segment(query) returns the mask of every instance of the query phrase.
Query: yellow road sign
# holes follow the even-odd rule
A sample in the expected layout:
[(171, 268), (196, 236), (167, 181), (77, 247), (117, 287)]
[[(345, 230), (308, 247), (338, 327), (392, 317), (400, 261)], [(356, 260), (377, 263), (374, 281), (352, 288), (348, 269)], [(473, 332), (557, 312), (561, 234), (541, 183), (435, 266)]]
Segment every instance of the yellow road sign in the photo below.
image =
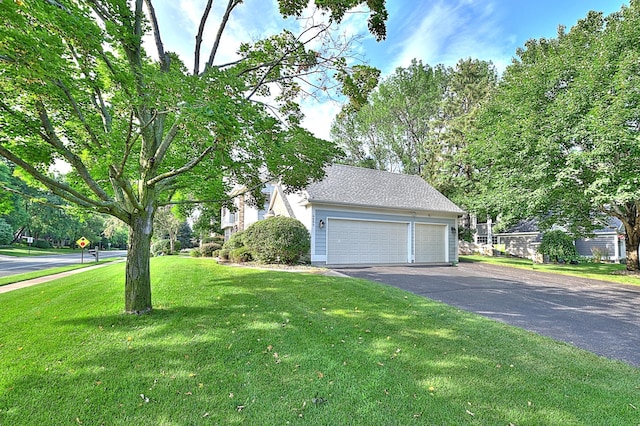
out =
[(85, 238), (86, 237), (81, 237), (80, 239), (75, 242), (82, 248), (84, 248), (90, 244), (90, 241)]

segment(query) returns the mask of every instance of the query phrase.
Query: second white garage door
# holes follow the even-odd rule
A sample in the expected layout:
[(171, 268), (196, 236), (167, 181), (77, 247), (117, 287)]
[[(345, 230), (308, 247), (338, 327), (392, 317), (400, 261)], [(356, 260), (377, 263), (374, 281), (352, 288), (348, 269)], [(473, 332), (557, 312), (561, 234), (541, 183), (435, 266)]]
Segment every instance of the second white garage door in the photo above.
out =
[(448, 228), (446, 226), (426, 224), (415, 224), (415, 263), (435, 263), (447, 261), (446, 252), (446, 232)]
[(327, 226), (327, 264), (377, 264), (408, 263), (408, 223), (370, 221), (339, 219), (329, 219)]

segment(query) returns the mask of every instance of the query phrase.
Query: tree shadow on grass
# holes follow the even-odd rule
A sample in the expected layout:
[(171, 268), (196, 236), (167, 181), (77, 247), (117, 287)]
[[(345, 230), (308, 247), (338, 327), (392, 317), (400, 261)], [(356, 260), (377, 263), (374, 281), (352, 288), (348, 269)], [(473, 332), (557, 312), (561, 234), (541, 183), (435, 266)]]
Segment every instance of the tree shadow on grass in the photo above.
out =
[[(75, 330), (65, 354), (41, 370), (22, 375), (0, 399), (0, 423), (69, 423), (77, 419), (86, 424), (181, 424), (220, 423), (281, 424), (303, 419), (312, 424), (405, 424), (414, 421), (436, 424), (465, 423), (579, 423), (593, 412), (612, 410), (605, 401), (592, 407), (592, 399), (567, 398), (567, 393), (594, 392), (621, 393), (613, 384), (598, 379), (602, 365), (585, 363), (566, 367), (560, 364), (572, 349), (559, 344), (550, 345), (545, 339), (385, 286), (365, 281), (267, 272), (239, 273), (237, 279), (212, 277), (196, 287), (186, 287), (177, 294), (161, 287), (155, 300), (160, 307), (148, 316), (134, 317), (117, 313), (77, 318), (59, 318), (51, 329)], [(540, 406), (536, 395), (543, 391), (548, 395)]]

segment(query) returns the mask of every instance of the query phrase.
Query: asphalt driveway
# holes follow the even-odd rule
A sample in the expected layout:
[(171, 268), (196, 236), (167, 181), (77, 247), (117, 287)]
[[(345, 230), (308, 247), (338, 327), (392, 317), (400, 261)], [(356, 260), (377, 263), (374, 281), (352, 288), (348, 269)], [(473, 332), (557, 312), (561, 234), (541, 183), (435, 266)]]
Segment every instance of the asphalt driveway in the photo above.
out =
[(600, 281), (478, 263), (461, 263), (457, 267), (412, 265), (403, 266), (350, 267), (332, 268), (337, 272), (354, 277), (363, 278), (388, 284), (434, 300), (438, 301), (559, 340), (564, 341), (602, 356), (623, 361), (640, 368), (640, 287), (616, 284)]

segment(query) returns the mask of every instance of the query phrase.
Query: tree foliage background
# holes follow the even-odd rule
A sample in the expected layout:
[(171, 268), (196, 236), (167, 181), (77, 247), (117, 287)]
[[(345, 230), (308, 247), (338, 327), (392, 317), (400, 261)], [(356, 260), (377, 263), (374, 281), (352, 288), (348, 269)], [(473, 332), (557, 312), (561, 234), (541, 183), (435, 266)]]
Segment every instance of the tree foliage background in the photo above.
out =
[(559, 224), (575, 235), (584, 235), (595, 229), (602, 228), (611, 215), (623, 223), (626, 234), (627, 269), (638, 270), (638, 246), (640, 239), (640, 71), (640, 1), (633, 0), (618, 12), (605, 17), (601, 13), (591, 12), (568, 31), (561, 27), (555, 39), (529, 40), (505, 72), (497, 90), (478, 116), (468, 162), (474, 169), (476, 210), (495, 214), (500, 213), (505, 221), (527, 218), (538, 218), (543, 229)]
[(481, 103), (486, 100), (497, 83), (497, 73), (492, 63), (468, 58), (459, 61), (455, 67), (431, 66), (414, 59), (408, 68), (397, 68), (394, 74), (384, 79), (364, 104), (355, 109), (347, 108), (337, 117), (332, 126), (332, 137), (346, 153), (345, 163), (401, 173), (420, 175), (440, 191), (462, 205), (466, 202), (464, 195), (470, 172), (463, 157), (468, 143), (467, 136), (472, 127), (473, 117)]

